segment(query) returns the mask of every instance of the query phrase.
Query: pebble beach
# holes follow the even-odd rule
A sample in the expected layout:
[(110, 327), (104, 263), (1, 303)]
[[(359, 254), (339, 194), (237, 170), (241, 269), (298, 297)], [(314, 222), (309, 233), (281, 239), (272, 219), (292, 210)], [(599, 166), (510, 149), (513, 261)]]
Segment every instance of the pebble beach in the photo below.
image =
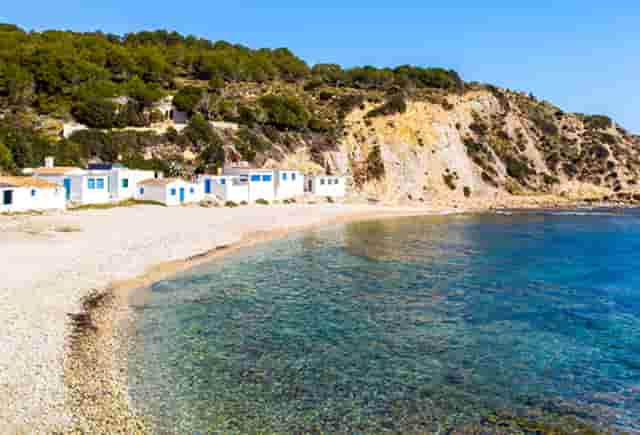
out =
[[(141, 206), (100, 210), (89, 210), (43, 215), (0, 216), (0, 258), (4, 258), (0, 292), (0, 398), (0, 432), (10, 434), (37, 433), (66, 433), (78, 428), (78, 416), (96, 415), (95, 411), (83, 412), (77, 408), (84, 406), (69, 389), (79, 385), (83, 388), (95, 380), (83, 378), (91, 362), (79, 364), (69, 357), (74, 314), (85, 312), (88, 296), (99, 294), (119, 283), (130, 281), (119, 288), (135, 286), (134, 278), (145, 277), (152, 280), (160, 271), (165, 274), (189, 266), (196, 258), (203, 261), (236, 244), (249, 243), (312, 226), (362, 219), (452, 212), (445, 208), (422, 208), (327, 204), (317, 205), (300, 204), (227, 208)], [(103, 331), (97, 342), (101, 349), (96, 349), (96, 340), (89, 346), (81, 339), (74, 344), (94, 360), (110, 358), (114, 340), (112, 331)], [(110, 299), (100, 303), (96, 319), (112, 317), (114, 301)], [(120, 397), (115, 385), (105, 403), (112, 399), (126, 404), (126, 397)], [(162, 264), (170, 266), (158, 269)]]

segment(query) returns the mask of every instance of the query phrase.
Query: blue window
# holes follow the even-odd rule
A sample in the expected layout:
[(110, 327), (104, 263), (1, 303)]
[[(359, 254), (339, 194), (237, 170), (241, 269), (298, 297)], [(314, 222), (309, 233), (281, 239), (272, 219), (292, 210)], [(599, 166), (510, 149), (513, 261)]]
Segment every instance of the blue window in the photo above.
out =
[(174, 188), (173, 187), (170, 191), (170, 195), (172, 196), (176, 196), (176, 189)]
[(104, 179), (102, 178), (98, 178), (97, 180), (96, 178), (97, 185), (97, 189), (103, 190), (105, 186), (104, 185)]
[(96, 184), (96, 182), (94, 178), (89, 178), (88, 181), (88, 188), (92, 190), (96, 188), (95, 182)]
[(142, 195), (144, 194), (144, 188), (140, 188), (139, 191), (141, 196)]
[(291, 175), (292, 181), (295, 181), (296, 179), (296, 173), (292, 173)]
[(262, 181), (265, 182), (271, 182), (272, 180), (272, 176), (270, 175), (263, 175), (262, 177)]
[(226, 184), (226, 179), (222, 178), (221, 180), (220, 178), (220, 184), (222, 185)]
[(283, 181), (287, 181), (287, 173), (283, 173), (282, 175), (282, 179)]
[(190, 189), (190, 193), (193, 194), (195, 194), (195, 190), (192, 186)]
[(260, 180), (260, 176), (258, 175), (252, 175), (251, 178), (251, 182), (259, 182)]
[(31, 196), (34, 197), (36, 196), (36, 191), (37, 190), (33, 189), (31, 191)]
[(129, 187), (129, 180), (125, 178), (123, 179), (122, 180), (122, 188), (126, 188), (125, 189)]

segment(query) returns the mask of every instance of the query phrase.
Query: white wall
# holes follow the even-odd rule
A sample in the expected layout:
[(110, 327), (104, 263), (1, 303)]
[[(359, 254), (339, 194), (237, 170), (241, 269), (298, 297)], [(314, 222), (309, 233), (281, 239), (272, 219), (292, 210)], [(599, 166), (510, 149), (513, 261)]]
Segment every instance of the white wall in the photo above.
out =
[[(60, 210), (64, 209), (66, 204), (64, 188), (41, 188), (20, 187), (16, 188), (0, 188), (0, 212), (4, 213), (9, 212), (21, 212), (33, 210), (51, 210), (56, 209)], [(12, 205), (3, 205), (4, 193), (6, 190), (13, 191)], [(36, 193), (33, 196), (32, 192)]]
[[(165, 185), (142, 185), (137, 187), (136, 198), (142, 200), (157, 201), (169, 206), (175, 206), (183, 204), (194, 203), (200, 202), (204, 199), (204, 195), (202, 185), (195, 183), (190, 183), (182, 180), (178, 180)], [(180, 202), (180, 189), (184, 189), (184, 202)], [(143, 189), (142, 193), (140, 189)]]
[(317, 196), (340, 197), (344, 197), (346, 193), (346, 181), (343, 177), (327, 176), (317, 176), (311, 178), (311, 192)]
[(277, 179), (276, 184), (276, 199), (281, 200), (293, 198), (304, 194), (304, 176), (297, 171), (285, 170), (280, 170), (276, 172)]
[[(111, 201), (110, 183), (111, 183), (108, 171), (102, 171), (99, 173), (94, 173), (82, 175), (77, 175), (71, 176), (71, 201), (83, 204), (94, 204), (107, 203)], [(93, 180), (91, 184), (94, 188), (90, 188), (90, 181)], [(102, 179), (102, 185), (99, 183)], [(103, 188), (99, 188), (100, 184)]]
[[(111, 199), (115, 201), (120, 201), (133, 198), (135, 197), (138, 185), (142, 181), (155, 178), (155, 174), (154, 171), (133, 170), (116, 168), (111, 171)], [(123, 180), (128, 180), (128, 187), (124, 186)]]
[(204, 193), (205, 184), (206, 180), (210, 180), (211, 184), (211, 193), (204, 196), (213, 195), (222, 201), (232, 201), (238, 203), (244, 202), (249, 202), (249, 184), (245, 181), (241, 181), (241, 177), (235, 176), (212, 176), (206, 175), (199, 178), (200, 185)]

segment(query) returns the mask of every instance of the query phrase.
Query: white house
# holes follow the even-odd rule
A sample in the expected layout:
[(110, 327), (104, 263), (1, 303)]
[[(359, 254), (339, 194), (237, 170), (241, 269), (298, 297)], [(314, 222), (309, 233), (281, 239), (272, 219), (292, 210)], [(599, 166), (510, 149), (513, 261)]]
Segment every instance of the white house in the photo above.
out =
[(40, 179), (32, 177), (0, 177), (0, 213), (49, 210), (61, 210), (65, 208), (66, 201), (64, 188), (56, 184)]
[(198, 202), (204, 199), (202, 187), (200, 184), (192, 183), (176, 178), (167, 178), (165, 179), (150, 179), (142, 181), (137, 184), (136, 199), (140, 200), (160, 202), (168, 206), (173, 206)]
[(66, 200), (81, 204), (96, 204), (135, 198), (137, 184), (148, 179), (153, 179), (158, 175), (153, 171), (131, 170), (120, 165), (106, 164), (91, 164), (87, 170), (74, 167), (54, 167), (53, 158), (49, 157), (45, 159), (45, 166), (29, 171), (36, 177), (59, 185), (64, 188)]
[(200, 177), (199, 182), (201, 184), (204, 195), (213, 195), (224, 201), (232, 201), (238, 203), (244, 202), (249, 202), (249, 182), (247, 177), (235, 176), (217, 176), (205, 175)]
[(343, 177), (331, 176), (314, 176), (312, 177), (307, 177), (306, 181), (307, 185), (306, 187), (309, 192), (316, 196), (335, 197), (344, 197), (346, 193), (346, 181)]
[(245, 201), (251, 203), (261, 199), (269, 201), (290, 199), (304, 194), (304, 178), (299, 171), (291, 170), (257, 169), (245, 166), (229, 167), (224, 168), (222, 176), (216, 176), (206, 175), (199, 178), (205, 194), (215, 195), (225, 201), (241, 202)]
[(46, 166), (29, 170), (29, 174), (39, 179), (45, 180), (63, 187), (65, 192), (65, 197), (67, 201), (72, 200), (72, 177), (76, 177), (84, 174), (86, 172), (82, 169), (77, 167), (55, 167), (53, 164), (53, 159), (49, 157), (45, 159), (45, 165)]

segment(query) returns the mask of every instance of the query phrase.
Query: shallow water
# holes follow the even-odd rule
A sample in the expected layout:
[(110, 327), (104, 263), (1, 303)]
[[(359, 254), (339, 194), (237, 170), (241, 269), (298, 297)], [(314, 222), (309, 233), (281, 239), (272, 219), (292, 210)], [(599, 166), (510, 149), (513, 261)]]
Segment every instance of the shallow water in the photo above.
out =
[(602, 210), (594, 212), (545, 212), (430, 218), (409, 218), (350, 224), (296, 234), (286, 239), (247, 249), (148, 288), (147, 303), (136, 308), (137, 327), (136, 352), (130, 355), (130, 388), (135, 404), (155, 419), (160, 433), (286, 433), (323, 431), (327, 433), (437, 432), (469, 422), (499, 410), (546, 409), (629, 430), (640, 429), (640, 211), (611, 212)]

